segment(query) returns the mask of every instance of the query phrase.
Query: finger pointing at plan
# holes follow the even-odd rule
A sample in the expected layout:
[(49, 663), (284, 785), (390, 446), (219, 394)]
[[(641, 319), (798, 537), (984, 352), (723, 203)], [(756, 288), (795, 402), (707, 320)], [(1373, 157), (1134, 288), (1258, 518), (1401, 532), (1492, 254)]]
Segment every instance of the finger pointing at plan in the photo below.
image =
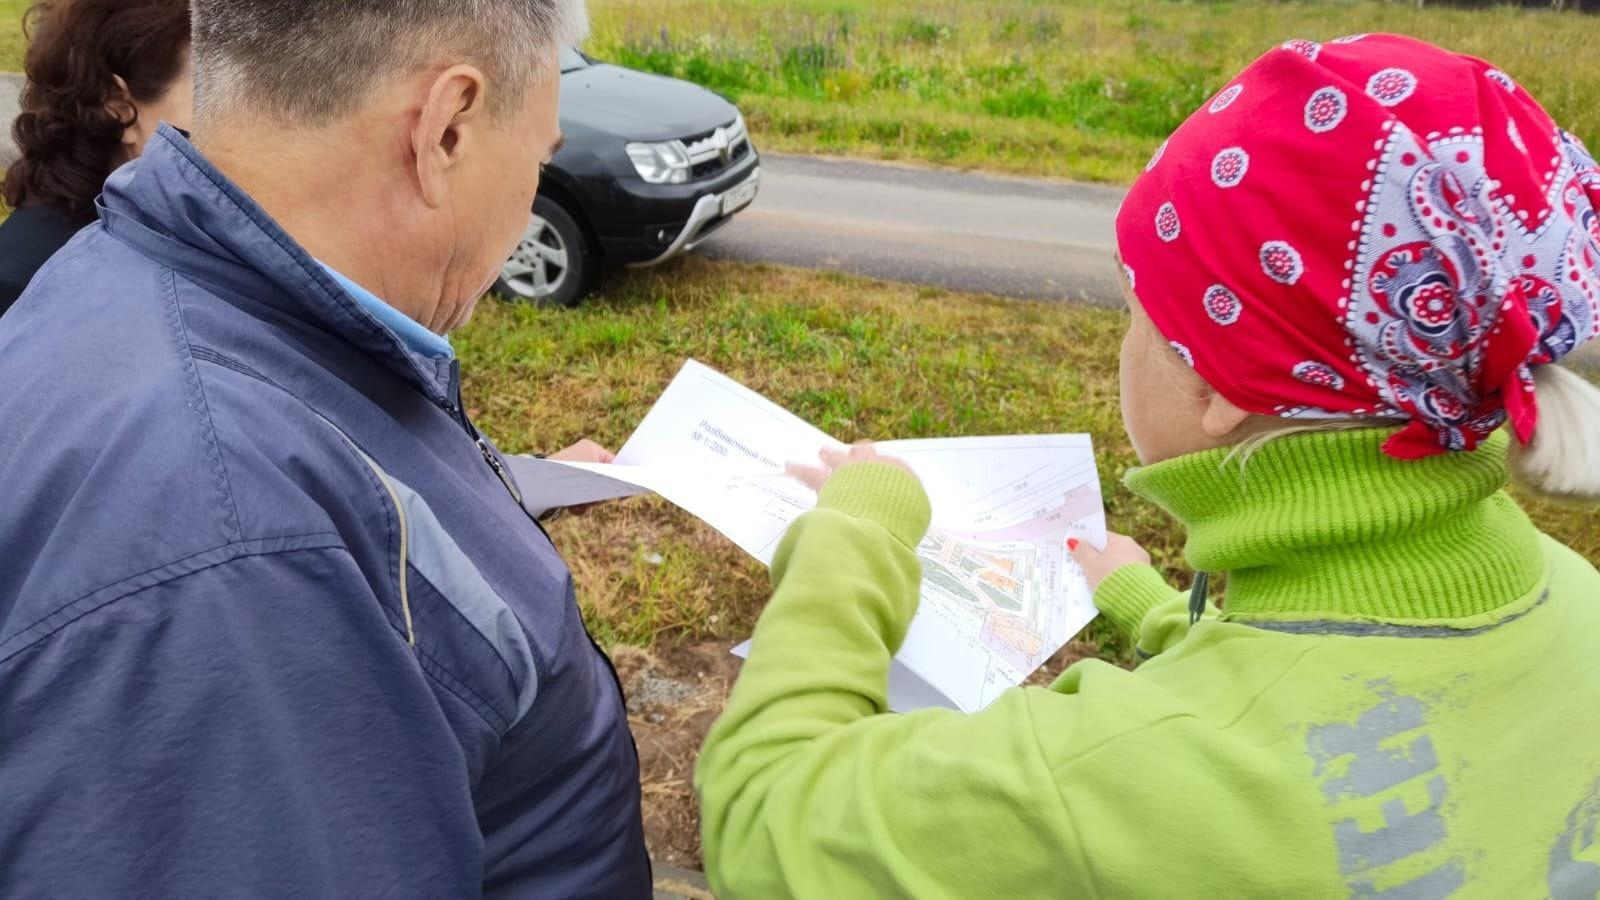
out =
[(879, 462), (900, 468), (915, 475), (911, 468), (902, 461), (892, 457), (880, 455), (872, 442), (864, 441), (853, 445), (848, 451), (826, 448), (819, 453), (820, 465), (805, 465), (791, 462), (786, 469), (787, 473), (815, 491), (820, 491), (832, 474), (840, 468), (851, 463), (866, 462)]
[[(1088, 585), (1064, 546), (1069, 536), (1103, 548), (1106, 538), (1102, 499), (1091, 440), (1087, 435), (1044, 435), (888, 441), (850, 448), (749, 389), (698, 362), (688, 361), (610, 465), (513, 457), (510, 464), (532, 513), (654, 492), (706, 522), (751, 555), (769, 565), (787, 526), (816, 505), (815, 491), (841, 463), (873, 459), (905, 466), (922, 480), (933, 506), (933, 527), (918, 549), (924, 569), (920, 606), (890, 674), (890, 704), (896, 711), (935, 705), (976, 712), (1025, 678), (1097, 615)], [(802, 464), (792, 477), (789, 462), (819, 459), (821, 466)]]

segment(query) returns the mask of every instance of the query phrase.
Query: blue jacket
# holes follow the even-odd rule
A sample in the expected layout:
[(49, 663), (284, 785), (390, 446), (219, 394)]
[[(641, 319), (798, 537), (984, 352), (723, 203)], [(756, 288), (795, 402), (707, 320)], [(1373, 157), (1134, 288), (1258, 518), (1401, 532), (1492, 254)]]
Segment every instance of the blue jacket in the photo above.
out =
[(46, 265), (0, 326), (0, 826), (0, 896), (305, 897), (648, 897), (636, 755), (615, 673), (581, 622), (568, 569), (513, 496), (515, 484), (463, 414), (455, 363), (415, 354), (348, 295), (264, 212), (174, 131), (163, 126), (143, 158), (114, 175), (100, 203), (101, 222), (83, 231)]

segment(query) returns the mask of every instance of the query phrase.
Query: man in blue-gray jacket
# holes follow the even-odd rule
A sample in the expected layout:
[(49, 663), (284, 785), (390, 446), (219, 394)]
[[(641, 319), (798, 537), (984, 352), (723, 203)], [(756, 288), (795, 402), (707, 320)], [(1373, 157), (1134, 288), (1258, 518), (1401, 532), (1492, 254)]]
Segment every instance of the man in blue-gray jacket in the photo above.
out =
[(141, 159), (115, 174), (100, 202), (100, 219), (48, 263), (0, 328), (0, 897), (647, 897), (649, 888), (634, 751), (616, 676), (580, 621), (567, 568), (517, 500), (518, 486), (463, 411), (458, 366), (445, 335), (465, 320), (526, 225), (543, 160), (558, 144), (558, 49), (583, 29), (581, 0), (195, 0), (196, 113), (193, 140), (164, 126)]

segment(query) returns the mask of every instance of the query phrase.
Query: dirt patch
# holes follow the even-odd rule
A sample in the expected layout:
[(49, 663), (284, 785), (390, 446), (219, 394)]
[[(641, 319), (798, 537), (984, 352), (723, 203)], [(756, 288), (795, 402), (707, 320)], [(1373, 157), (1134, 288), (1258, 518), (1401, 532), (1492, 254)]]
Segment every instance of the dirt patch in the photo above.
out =
[[(653, 858), (669, 865), (698, 870), (702, 867), (699, 810), (692, 784), (694, 766), (705, 737), (724, 706), (741, 662), (731, 654), (728, 641), (680, 644), (663, 643), (650, 650), (626, 646), (616, 648), (612, 656), (627, 695), (629, 720), (639, 750), (646, 835)], [(1067, 645), (1026, 681), (1028, 685), (1048, 685), (1075, 661), (1097, 656), (1100, 648), (1090, 641), (1075, 641)]]
[(1048, 687), (1070, 666), (1082, 660), (1100, 657), (1102, 648), (1098, 643), (1087, 640), (1073, 640), (1064, 646), (1043, 665), (1025, 680), (1024, 686)]
[(699, 808), (691, 782), (700, 746), (723, 707), (741, 662), (729, 652), (731, 644), (718, 641), (676, 645), (662, 645), (650, 650), (628, 647), (617, 647), (612, 656), (627, 695), (629, 720), (639, 752), (643, 795), (643, 812), (647, 841), (656, 861), (692, 869), (701, 868)]

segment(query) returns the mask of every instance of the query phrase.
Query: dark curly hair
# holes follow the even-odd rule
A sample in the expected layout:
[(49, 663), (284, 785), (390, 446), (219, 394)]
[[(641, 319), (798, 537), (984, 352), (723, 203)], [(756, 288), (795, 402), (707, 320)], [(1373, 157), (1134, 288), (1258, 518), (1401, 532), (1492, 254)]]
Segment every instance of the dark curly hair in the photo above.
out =
[(191, 35), (187, 0), (61, 0), (35, 3), (23, 18), (30, 41), (25, 62), (26, 84), (12, 134), (20, 154), (7, 172), (0, 194), (10, 208), (39, 204), (62, 208), (86, 223), (94, 218), (93, 202), (110, 173), (127, 159), (122, 136), (134, 120), (117, 116), (107, 104), (121, 94), (116, 79), (121, 77), (132, 99), (143, 104), (161, 99), (184, 68)]

